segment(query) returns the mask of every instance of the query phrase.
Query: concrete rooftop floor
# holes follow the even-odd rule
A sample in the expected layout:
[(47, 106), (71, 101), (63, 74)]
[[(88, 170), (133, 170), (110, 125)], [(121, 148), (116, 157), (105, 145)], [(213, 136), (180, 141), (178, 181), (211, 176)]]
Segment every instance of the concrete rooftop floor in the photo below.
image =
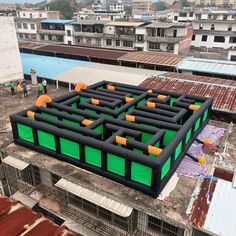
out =
[[(26, 98), (13, 97), (10, 95), (8, 90), (5, 90), (3, 99), (4, 103), (4, 114), (0, 111), (0, 148), (2, 148), (13, 155), (17, 155), (21, 159), (40, 167), (67, 179), (73, 182), (78, 183), (83, 186), (106, 195), (115, 200), (118, 200), (147, 213), (155, 215), (174, 224), (187, 228), (191, 225), (188, 220), (189, 217), (186, 213), (187, 208), (192, 194), (197, 182), (197, 180), (188, 177), (180, 176), (179, 180), (176, 187), (165, 201), (160, 201), (142, 193), (105, 178), (92, 173), (67, 163), (48, 156), (17, 145), (12, 145), (13, 141), (11, 132), (11, 128), (9, 119), (9, 115), (28, 108), (32, 106), (37, 97), (37, 93), (36, 88), (32, 88), (29, 92), (29, 96)], [(210, 121), (210, 124), (220, 127), (224, 127), (227, 131), (220, 144), (223, 147), (218, 152), (225, 152), (225, 157), (231, 162), (234, 169), (236, 165), (236, 128), (235, 124), (231, 124), (214, 121)], [(58, 91), (54, 85), (48, 85), (48, 95), (52, 97), (56, 97), (68, 92), (68, 89), (60, 87)], [(221, 164), (217, 159), (216, 155), (206, 157), (210, 164), (215, 163)], [(1, 129), (3, 127), (1, 121), (3, 117), (5, 117), (6, 123), (6, 129)]]

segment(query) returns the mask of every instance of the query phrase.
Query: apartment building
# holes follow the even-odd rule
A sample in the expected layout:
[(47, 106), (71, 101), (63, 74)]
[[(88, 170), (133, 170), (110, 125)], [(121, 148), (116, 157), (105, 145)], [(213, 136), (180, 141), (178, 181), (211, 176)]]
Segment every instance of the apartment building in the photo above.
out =
[(146, 50), (149, 51), (155, 51), (170, 52), (176, 54), (182, 53), (189, 49), (189, 48), (191, 44), (192, 33), (192, 29), (191, 24), (183, 23), (176, 23), (162, 22), (158, 21), (153, 23), (146, 26)]
[(46, 19), (41, 21), (39, 33), (40, 41), (46, 42), (59, 43), (64, 43), (65, 41), (65, 36), (66, 34), (65, 29), (65, 25), (70, 23), (74, 21), (72, 20), (53, 19)]
[(149, 0), (133, 0), (132, 3), (132, 15), (142, 15), (150, 12), (151, 10), (151, 1)]
[(196, 20), (193, 21), (193, 27), (192, 48), (194, 50), (213, 52), (220, 52), (225, 51), (236, 48), (236, 11), (210, 11), (208, 12), (196, 13)]
[(184, 9), (178, 10), (173, 12), (172, 17), (171, 17), (173, 22), (193, 22), (191, 21), (195, 20), (195, 13), (193, 9), (189, 8), (190, 9), (186, 8), (188, 9)]
[(104, 29), (106, 25), (109, 21), (84, 20), (76, 22), (73, 22), (70, 24), (65, 25), (65, 29), (66, 33), (65, 43), (70, 45), (70, 44), (75, 45), (90, 46), (88, 47), (94, 46), (99, 47), (103, 47), (104, 43), (103, 44), (104, 36)]
[(33, 19), (59, 19), (60, 17), (60, 12), (58, 11), (51, 11), (43, 10), (27, 9), (25, 10), (18, 10), (16, 14), (17, 19), (18, 18)]
[(195, 5), (208, 6), (222, 6), (226, 7), (235, 6), (236, 2), (236, 0), (196, 0), (194, 1)]
[(17, 11), (16, 17), (15, 20), (15, 26), (18, 40), (23, 40), (36, 41), (40, 40), (39, 32), (41, 27), (41, 21), (44, 19), (59, 19), (60, 15), (60, 11), (50, 11), (44, 10), (46, 11), (37, 10), (31, 9), (33, 10), (28, 9), (30, 10), (21, 10)]

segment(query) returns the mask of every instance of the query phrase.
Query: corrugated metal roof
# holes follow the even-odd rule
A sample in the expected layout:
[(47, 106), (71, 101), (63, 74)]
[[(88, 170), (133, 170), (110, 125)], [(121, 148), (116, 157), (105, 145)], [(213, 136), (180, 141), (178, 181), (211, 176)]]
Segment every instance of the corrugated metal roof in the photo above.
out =
[(98, 193), (83, 187), (72, 182), (62, 178), (55, 184), (56, 186), (65, 190), (71, 193), (95, 204), (110, 211), (123, 217), (129, 217), (132, 212), (133, 210), (134, 209), (120, 202), (111, 199)]
[(29, 236), (36, 235), (43, 235), (47, 236), (51, 235), (66, 236), (76, 236), (76, 234), (70, 231), (63, 227), (57, 225), (51, 221), (47, 219), (40, 214), (36, 213), (22, 204), (4, 196), (0, 195), (0, 223), (1, 235), (25, 235)]
[(44, 19), (46, 20), (42, 20), (41, 23), (48, 23), (63, 24), (67, 24), (73, 22), (73, 20), (61, 19)]
[(236, 206), (235, 202), (236, 198), (236, 189), (232, 187), (232, 183), (222, 180), (219, 179), (216, 186), (213, 196), (203, 228), (208, 231), (214, 234), (222, 236), (235, 236), (236, 234)]
[(208, 73), (221, 75), (236, 76), (236, 62), (223, 60), (217, 60), (209, 59), (197, 58), (189, 57), (187, 58), (186, 58), (179, 63), (178, 62), (177, 68), (178, 70), (189, 71), (197, 71), (203, 73)]
[(166, 22), (157, 21), (155, 22), (154, 22), (146, 26), (148, 28), (164, 28), (179, 27), (185, 27), (189, 24), (178, 22), (180, 23)]
[(122, 56), (117, 60), (121, 61), (136, 62), (140, 63), (156, 65), (169, 66), (175, 67), (183, 58), (184, 57), (174, 55), (172, 54), (165, 53), (151, 52), (131, 52)]
[(49, 52), (63, 54), (69, 56), (67, 55), (86, 57), (92, 58), (107, 59), (112, 60), (116, 60), (127, 53), (127, 51), (113, 50), (115, 49), (112, 50), (100, 48), (95, 48), (81, 47), (75, 46), (55, 45), (46, 45), (36, 49), (38, 50), (36, 51), (43, 52)]
[(191, 211), (190, 222), (197, 226), (197, 227), (202, 228), (202, 226), (203, 226), (208, 212), (209, 206), (209, 204), (212, 200), (212, 195), (215, 190), (216, 182), (215, 180), (208, 178), (209, 179), (204, 179), (201, 185), (201, 187), (200, 192), (196, 200), (194, 201), (193, 206)]
[(206, 97), (211, 97), (213, 100), (213, 109), (222, 110), (220, 111), (236, 112), (236, 106), (235, 102), (236, 98), (236, 87), (227, 86), (208, 83), (202, 83), (193, 81), (189, 81), (185, 79), (182, 80), (180, 76), (176, 79), (167, 77), (165, 77), (165, 74), (159, 77), (153, 78), (149, 78), (142, 82), (141, 85), (142, 86), (149, 88), (165, 90), (182, 93), (196, 95)]
[(8, 156), (5, 158), (3, 160), (4, 163), (18, 169), (19, 170), (23, 170), (29, 166), (29, 164), (12, 156), (8, 155), (10, 156)]

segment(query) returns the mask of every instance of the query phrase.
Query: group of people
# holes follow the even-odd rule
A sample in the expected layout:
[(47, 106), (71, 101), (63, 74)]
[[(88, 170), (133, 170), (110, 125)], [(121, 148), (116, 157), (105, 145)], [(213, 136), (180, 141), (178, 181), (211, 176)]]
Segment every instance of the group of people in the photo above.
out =
[[(25, 80), (21, 81), (19, 80), (16, 85), (16, 87), (15, 88), (15, 84), (12, 80), (8, 85), (8, 86), (10, 89), (11, 94), (12, 96), (18, 94), (19, 97), (26, 97), (28, 96), (28, 92), (26, 82)], [(38, 97), (42, 95), (43, 93), (46, 94), (47, 92), (47, 82), (44, 78), (41, 83), (40, 81), (37, 85)]]
[(10, 88), (11, 94), (12, 95), (16, 95), (16, 93), (17, 91), (17, 95), (18, 93), (19, 97), (22, 97), (22, 94), (25, 98), (26, 97), (28, 96), (28, 92), (26, 82), (25, 80), (21, 81), (19, 80), (16, 85), (16, 92), (15, 91), (15, 85), (13, 81), (10, 82), (8, 86)]

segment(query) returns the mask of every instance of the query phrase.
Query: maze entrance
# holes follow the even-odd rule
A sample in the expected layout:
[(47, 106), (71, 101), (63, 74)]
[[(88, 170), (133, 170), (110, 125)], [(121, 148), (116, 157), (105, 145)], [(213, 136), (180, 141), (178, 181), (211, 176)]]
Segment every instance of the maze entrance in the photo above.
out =
[[(106, 177), (155, 197), (159, 194), (178, 166), (192, 142), (208, 121), (212, 103), (212, 99), (158, 90), (152, 90), (139, 87), (105, 81), (87, 87), (83, 84), (78, 84), (75, 91), (52, 100), (46, 96), (40, 97), (35, 106), (11, 116), (14, 139), (16, 143), (57, 158)], [(45, 108), (41, 102), (46, 102)]]

